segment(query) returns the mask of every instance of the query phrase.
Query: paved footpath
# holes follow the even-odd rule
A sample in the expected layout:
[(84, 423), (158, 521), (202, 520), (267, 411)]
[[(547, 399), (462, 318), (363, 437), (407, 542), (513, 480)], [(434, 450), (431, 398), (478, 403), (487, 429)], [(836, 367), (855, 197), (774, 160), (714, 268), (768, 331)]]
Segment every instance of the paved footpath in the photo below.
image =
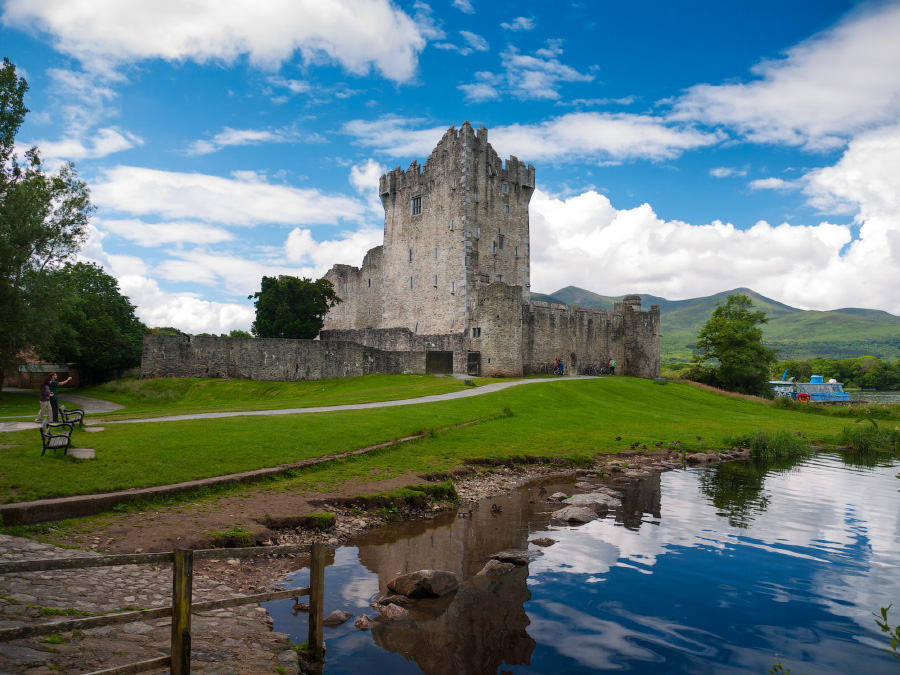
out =
[[(138, 565), (0, 575), (0, 628), (9, 628), (31, 623), (72, 619), (78, 615), (48, 615), (46, 610), (73, 610), (99, 614), (130, 606), (144, 609), (171, 605), (172, 573), (170, 564), (156, 566)], [(167, 618), (85, 630), (81, 636), (63, 632), (61, 644), (42, 642), (46, 636), (0, 643), (0, 675), (76, 675), (167, 655), (170, 647), (171, 620)], [(207, 675), (256, 675), (275, 672), (279, 666), (292, 675), (298, 674), (297, 656), (286, 634), (271, 631), (271, 618), (259, 604), (194, 614), (192, 621), (192, 672)], [(0, 535), (0, 561), (92, 556), (90, 552), (63, 549), (21, 538)], [(194, 567), (193, 596), (196, 601), (221, 599), (242, 594), (221, 582), (222, 573), (205, 576)], [(228, 561), (236, 571), (240, 569), (240, 561)], [(228, 580), (240, 582), (239, 571)]]
[[(515, 386), (561, 381), (554, 378), (539, 378), (493, 383), (449, 393), (401, 400), (342, 405), (244, 411), (197, 413), (112, 421), (104, 421), (104, 425), (115, 424), (149, 423), (175, 421), (248, 416), (267, 416), (305, 414), (414, 405), (465, 398), (491, 393)], [(39, 426), (33, 422), (0, 423), (0, 431), (15, 431), (29, 429), (35, 429)], [(588, 379), (599, 379), (591, 376), (564, 376), (565, 381)], [(83, 401), (87, 401), (88, 397), (80, 397)], [(101, 403), (107, 402), (90, 399)], [(90, 421), (85, 424), (90, 427)]]

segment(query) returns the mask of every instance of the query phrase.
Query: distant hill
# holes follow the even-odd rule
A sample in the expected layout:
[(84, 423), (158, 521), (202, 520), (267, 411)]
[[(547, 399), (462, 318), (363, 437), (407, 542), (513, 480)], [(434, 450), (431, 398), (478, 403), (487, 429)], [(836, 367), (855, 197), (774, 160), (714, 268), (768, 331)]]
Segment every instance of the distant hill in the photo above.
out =
[[(692, 353), (690, 347), (703, 324), (707, 321), (718, 302), (724, 302), (728, 295), (740, 293), (749, 296), (757, 309), (764, 311), (770, 322), (762, 327), (766, 345), (777, 348), (781, 359), (800, 359), (817, 357), (839, 359), (869, 355), (885, 359), (900, 358), (900, 317), (879, 310), (846, 308), (829, 311), (813, 311), (803, 310), (778, 302), (745, 287), (706, 297), (672, 301), (656, 296), (640, 294), (643, 309), (648, 309), (653, 303), (661, 306), (661, 349), (663, 362), (687, 361)], [(600, 295), (580, 288), (569, 286), (549, 295), (532, 293), (532, 299), (575, 306), (591, 307), (608, 310), (625, 296), (612, 297)]]

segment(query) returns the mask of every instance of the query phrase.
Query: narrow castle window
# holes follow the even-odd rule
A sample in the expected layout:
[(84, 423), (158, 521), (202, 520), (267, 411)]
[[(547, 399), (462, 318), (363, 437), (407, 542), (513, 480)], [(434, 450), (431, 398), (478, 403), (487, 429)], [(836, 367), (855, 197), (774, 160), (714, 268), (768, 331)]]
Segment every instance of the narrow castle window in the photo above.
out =
[(503, 282), (505, 277), (504, 276), (503, 274), (497, 274), (496, 277), (497, 281), (502, 282)]
[[(455, 294), (456, 289), (456, 285), (455, 281), (451, 281), (450, 290), (451, 294)], [(452, 324), (451, 327), (452, 329)]]
[(498, 236), (498, 248), (502, 250), (503, 248), (504, 250), (504, 235), (500, 234)]
[(418, 332), (419, 322), (417, 321), (414, 328), (414, 332), (416, 333)]
[(434, 250), (434, 258), (438, 258), (438, 247), (435, 247)]
[(497, 251), (497, 242), (498, 241), (494, 240), (492, 242), (492, 253), (496, 253)]
[(450, 329), (451, 331), (453, 330), (455, 326), (455, 322), (456, 318), (454, 317), (451, 321), (451, 325)]
[(412, 197), (411, 206), (411, 216), (420, 215), (422, 212), (422, 196)]
[(348, 292), (348, 283), (346, 282), (343, 284), (345, 293)]
[(452, 219), (450, 221), (450, 229), (451, 231), (455, 230), (455, 221), (456, 220)]
[(481, 237), (481, 232), (480, 227), (476, 227), (475, 236), (478, 239), (482, 238)]
[(371, 278), (368, 278), (367, 281), (367, 287), (371, 287)]
[(505, 204), (503, 208), (504, 208), (504, 213), (505, 215), (509, 215), (510, 213), (510, 206), (509, 204)]
[(514, 249), (514, 254), (516, 259), (517, 258), (519, 257), (518, 249), (517, 245)]
[(409, 289), (412, 290), (413, 290), (413, 277), (409, 277)]
[(436, 289), (438, 285), (438, 275), (434, 275), (433, 280), (433, 285)]
[(409, 256), (408, 258), (409, 262), (412, 262), (413, 258), (413, 250), (411, 247), (409, 250)]
[(474, 200), (476, 203), (480, 201), (479, 198), (479, 193), (476, 189), (476, 191), (474, 191)]
[(480, 338), (481, 336), (481, 328), (479, 327), (472, 327), (471, 330), (471, 337), (474, 338)]
[(508, 194), (509, 192), (509, 184), (505, 182), (501, 183), (501, 189), (503, 193)]

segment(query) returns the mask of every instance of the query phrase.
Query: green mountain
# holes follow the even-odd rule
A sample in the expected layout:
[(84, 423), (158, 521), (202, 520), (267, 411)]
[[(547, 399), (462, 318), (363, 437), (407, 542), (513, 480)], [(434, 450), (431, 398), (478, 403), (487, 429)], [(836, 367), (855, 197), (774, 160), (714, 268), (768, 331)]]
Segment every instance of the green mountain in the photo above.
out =
[[(706, 297), (674, 301), (646, 294), (640, 294), (643, 309), (648, 309), (653, 303), (661, 306), (661, 349), (663, 362), (688, 361), (692, 353), (690, 347), (703, 324), (707, 321), (718, 302), (724, 302), (728, 295), (739, 293), (749, 296), (756, 307), (766, 313), (770, 323), (763, 326), (764, 338), (767, 345), (777, 348), (781, 359), (801, 359), (817, 357), (839, 359), (868, 355), (884, 359), (900, 358), (900, 318), (880, 310), (845, 308), (828, 311), (810, 311), (798, 309), (763, 296), (747, 288), (740, 288)], [(577, 287), (569, 286), (549, 295), (532, 293), (532, 299), (608, 310), (625, 296), (603, 296)]]

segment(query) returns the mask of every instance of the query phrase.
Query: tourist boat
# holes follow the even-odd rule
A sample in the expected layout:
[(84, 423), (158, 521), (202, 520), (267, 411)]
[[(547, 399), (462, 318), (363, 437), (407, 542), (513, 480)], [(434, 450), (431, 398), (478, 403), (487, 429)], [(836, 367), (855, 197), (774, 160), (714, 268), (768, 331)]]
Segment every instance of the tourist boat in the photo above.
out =
[(797, 382), (795, 378), (785, 379), (787, 372), (786, 370), (781, 380), (768, 382), (773, 386), (775, 397), (788, 397), (801, 402), (824, 403), (842, 403), (850, 401), (850, 395), (843, 390), (843, 385), (832, 378), (826, 383), (821, 375), (812, 375), (808, 383)]

